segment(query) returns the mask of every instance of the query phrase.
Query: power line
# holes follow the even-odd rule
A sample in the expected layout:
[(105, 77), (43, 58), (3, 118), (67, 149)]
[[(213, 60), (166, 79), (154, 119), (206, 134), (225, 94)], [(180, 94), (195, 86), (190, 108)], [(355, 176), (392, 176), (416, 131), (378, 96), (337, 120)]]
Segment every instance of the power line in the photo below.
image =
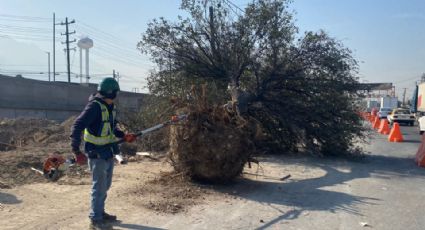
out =
[[(94, 51), (94, 55), (108, 60), (112, 60), (129, 66), (140, 67), (146, 67), (150, 68), (151, 66), (141, 59), (144, 57), (139, 53), (136, 45), (110, 33), (103, 31), (84, 22), (79, 21), (75, 25), (79, 33), (79, 34), (86, 33), (93, 37), (98, 43)], [(19, 40), (41, 41), (45, 42), (52, 41), (52, 37), (44, 34), (50, 33), (56, 29), (55, 28), (51, 29), (46, 27), (29, 24), (32, 22), (40, 23), (51, 22), (52, 18), (26, 16), (0, 14), (0, 38), (11, 38)], [(74, 74), (70, 70), (70, 66), (73, 66), (75, 58), (75, 52), (70, 65), (69, 55), (70, 49), (67, 47), (66, 51), (68, 71), (68, 82), (70, 74)], [(141, 81), (140, 77), (135, 77), (127, 75), (123, 75), (123, 78), (132, 81)], [(108, 67), (99, 67), (102, 65), (97, 64), (96, 69), (100, 70), (106, 69)], [(28, 71), (18, 71), (15, 73), (28, 73), (35, 74)], [(68, 38), (66, 42), (68, 47), (71, 42)], [(63, 35), (70, 34), (67, 29)], [(54, 36), (53, 40), (59, 39), (59, 37)], [(61, 22), (61, 25), (65, 25), (66, 23)], [(37, 67), (37, 65), (32, 65), (33, 67)]]
[(90, 30), (90, 28), (95, 31), (98, 31), (100, 33), (110, 37), (117, 40), (118, 41), (125, 41), (121, 38), (119, 38), (114, 35), (111, 34), (103, 31), (92, 26), (88, 25), (88, 24), (81, 21), (78, 22), (80, 23), (84, 26), (88, 27)]
[(115, 41), (104, 36), (99, 33), (95, 32), (89, 31), (82, 27), (77, 25), (77, 29), (81, 36), (83, 34), (79, 32), (81, 31), (87, 35), (89, 35), (93, 37), (96, 41), (100, 41), (101, 43), (106, 45), (120, 52), (125, 53), (126, 56), (130, 55), (137, 58), (141, 58), (136, 54), (138, 54), (136, 46), (133, 49), (123, 46), (123, 41)]
[[(50, 21), (53, 19), (45, 17), (31, 16), (14, 15), (6, 14), (0, 14), (0, 20), (3, 19), (20, 20), (32, 22), (38, 21), (47, 22), (45, 21)], [(63, 20), (66, 18), (59, 18), (59, 20)]]
[(234, 7), (244, 13), (244, 10), (242, 9), (237, 5), (232, 2), (233, 1), (227, 0), (223, 0)]
[(114, 40), (119, 38), (112, 35), (92, 27), (85, 23), (83, 25), (79, 25), (80, 21), (77, 21), (76, 27), (79, 34), (86, 34), (93, 38), (96, 42), (96, 49), (92, 49), (95, 56), (104, 57), (102, 58), (113, 60), (132, 66), (147, 66), (147, 64), (137, 62), (142, 60), (142, 56), (137, 51), (136, 46), (133, 50), (122, 45), (124, 39), (118, 39), (121, 41), (117, 42)]
[(121, 63), (131, 66), (137, 66), (139, 67), (143, 65), (144, 67), (147, 64), (137, 63), (130, 59), (111, 54), (109, 52), (102, 49), (96, 49), (98, 50), (93, 49), (92, 53), (96, 56), (102, 57), (107, 60), (114, 60)]
[(15, 18), (21, 19), (34, 20), (51, 20), (48, 18), (39, 17), (29, 16), (20, 16), (16, 15), (4, 14), (0, 14), (0, 17)]
[(41, 27), (36, 27), (22, 26), (10, 25), (0, 24), (0, 28), (19, 31), (37, 32), (41, 32), (50, 33), (52, 30), (53, 29)]
[(19, 36), (0, 34), (0, 38), (6, 38), (20, 40), (38, 41), (51, 41), (51, 39), (44, 38), (32, 37), (23, 36)]
[(238, 16), (241, 16), (237, 11), (233, 9), (232, 5), (229, 3), (227, 2), (229, 1), (224, 1), (225, 4), (228, 5), (232, 12)]
[[(36, 38), (47, 39), (51, 39), (51, 37), (46, 35), (40, 34), (36, 34), (25, 32), (21, 32), (17, 31), (13, 32), (5, 30), (4, 30), (0, 28), (0, 34), (4, 35), (17, 36), (23, 36), (25, 38)], [(60, 37), (55, 37), (58, 38)]]

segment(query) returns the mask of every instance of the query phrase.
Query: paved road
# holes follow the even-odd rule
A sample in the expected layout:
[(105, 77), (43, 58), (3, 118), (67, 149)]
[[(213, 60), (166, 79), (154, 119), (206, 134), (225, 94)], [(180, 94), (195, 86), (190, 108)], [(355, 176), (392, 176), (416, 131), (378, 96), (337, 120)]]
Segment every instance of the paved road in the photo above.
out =
[(230, 188), (222, 190), (235, 196), (233, 200), (226, 199), (195, 207), (187, 214), (164, 220), (164, 224), (157, 227), (176, 229), (304, 229), (349, 229), (416, 230), (425, 229), (425, 168), (418, 168), (414, 162), (414, 156), (420, 143), (420, 137), (417, 133), (417, 127), (409, 127), (403, 126), (402, 131), (406, 141), (402, 143), (389, 143), (384, 135), (374, 134), (370, 144), (364, 146), (369, 155), (364, 161), (358, 162), (343, 160), (291, 157), (277, 159), (273, 157), (264, 159), (262, 174), (277, 177), (291, 173), (291, 179), (282, 182), (268, 178), (251, 178)]

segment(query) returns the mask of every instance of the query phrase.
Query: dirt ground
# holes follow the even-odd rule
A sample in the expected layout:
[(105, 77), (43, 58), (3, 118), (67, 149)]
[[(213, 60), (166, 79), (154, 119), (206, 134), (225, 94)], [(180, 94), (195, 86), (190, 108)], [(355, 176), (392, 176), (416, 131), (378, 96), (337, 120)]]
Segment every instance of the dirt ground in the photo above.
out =
[[(84, 229), (88, 227), (88, 211), (90, 188), (90, 179), (89, 174), (83, 175), (79, 178), (74, 175), (62, 177), (58, 182), (46, 182), (42, 176), (33, 172), (34, 178), (40, 177), (30, 184), (18, 185), (14, 187), (8, 185), (0, 191), (0, 224), (3, 229)], [(170, 174), (171, 168), (161, 157), (157, 162), (151, 158), (140, 158), (126, 165), (116, 165), (112, 188), (108, 196), (107, 206), (109, 211), (124, 217), (127, 212), (149, 212), (155, 215), (172, 215), (177, 213), (186, 212), (194, 205), (203, 203), (205, 199), (215, 193), (210, 187), (186, 182), (178, 175)]]
[[(299, 229), (381, 229), (385, 230), (408, 229), (417, 230), (424, 229), (425, 223), (421, 210), (425, 210), (425, 170), (415, 166), (413, 158), (420, 141), (415, 127), (402, 127), (405, 143), (388, 143), (385, 137), (377, 134), (365, 148), (368, 152), (367, 158), (360, 161), (351, 161), (344, 159), (331, 159), (302, 156), (260, 156), (260, 166), (245, 167), (243, 175), (232, 184), (224, 185), (209, 185), (184, 182), (178, 175), (170, 174), (171, 168), (164, 158), (159, 155), (152, 157), (133, 157), (127, 165), (116, 165), (112, 186), (106, 204), (107, 211), (117, 215), (120, 221), (110, 225), (109, 229)], [(16, 178), (12, 184), (3, 179), (8, 177), (1, 174), (0, 187), (0, 229), (88, 229), (89, 223), (88, 218), (90, 194), (90, 178), (84, 167), (56, 182), (46, 182), (41, 176), (34, 173), (21, 181)], [(31, 152), (37, 157), (43, 155), (37, 148), (30, 152), (18, 150), (0, 152), (0, 159), (10, 158), (10, 154), (17, 156), (31, 156)], [(5, 166), (2, 160), (0, 169)]]

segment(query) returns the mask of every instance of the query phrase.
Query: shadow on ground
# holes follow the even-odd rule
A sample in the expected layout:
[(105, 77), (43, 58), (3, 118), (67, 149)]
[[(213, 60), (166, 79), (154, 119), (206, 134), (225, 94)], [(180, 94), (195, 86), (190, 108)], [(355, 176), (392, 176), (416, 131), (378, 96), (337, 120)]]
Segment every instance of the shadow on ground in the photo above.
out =
[(113, 224), (113, 226), (122, 228), (132, 230), (165, 230), (161, 228), (160, 228), (145, 226), (133, 224), (127, 224), (119, 222), (120, 223)]
[(11, 194), (0, 192), (0, 204), (17, 204), (22, 202), (20, 200), (16, 198), (17, 197)]
[[(245, 199), (263, 203), (277, 210), (283, 214), (266, 223), (258, 229), (265, 229), (283, 220), (296, 219), (304, 211), (323, 211), (334, 212), (338, 210), (347, 212), (357, 215), (362, 215), (358, 210), (359, 205), (378, 205), (381, 200), (371, 197), (356, 196), (348, 193), (327, 190), (325, 187), (329, 187), (337, 185), (344, 185), (345, 183), (354, 179), (373, 177), (383, 179), (391, 179), (397, 177), (425, 177), (425, 170), (415, 166), (413, 158), (402, 158), (374, 155), (368, 156), (363, 160), (359, 161), (352, 161), (341, 159), (311, 158), (301, 157), (269, 157), (262, 159), (262, 162), (268, 161), (275, 164), (282, 164), (282, 168), (287, 164), (295, 164), (303, 166), (307, 168), (318, 168), (325, 171), (325, 176), (300, 180), (274, 181), (264, 181), (241, 178), (233, 186), (218, 186), (217, 190), (221, 192), (239, 196)], [(287, 213), (275, 207), (278, 205), (284, 205), (290, 207), (295, 208)], [(342, 167), (350, 170), (337, 170)]]

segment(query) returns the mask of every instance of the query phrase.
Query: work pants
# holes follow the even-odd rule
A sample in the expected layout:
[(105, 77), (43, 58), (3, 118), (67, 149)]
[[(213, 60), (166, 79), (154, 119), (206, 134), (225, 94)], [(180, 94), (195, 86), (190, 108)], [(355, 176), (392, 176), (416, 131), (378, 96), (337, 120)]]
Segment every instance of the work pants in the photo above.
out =
[(107, 192), (111, 186), (113, 170), (114, 166), (114, 162), (113, 158), (107, 159), (108, 160), (102, 159), (90, 159), (90, 157), (88, 161), (90, 170), (92, 174), (92, 180), (91, 203), (91, 209), (90, 213), (89, 218), (93, 220), (101, 220), (105, 211), (105, 201), (107, 196)]

